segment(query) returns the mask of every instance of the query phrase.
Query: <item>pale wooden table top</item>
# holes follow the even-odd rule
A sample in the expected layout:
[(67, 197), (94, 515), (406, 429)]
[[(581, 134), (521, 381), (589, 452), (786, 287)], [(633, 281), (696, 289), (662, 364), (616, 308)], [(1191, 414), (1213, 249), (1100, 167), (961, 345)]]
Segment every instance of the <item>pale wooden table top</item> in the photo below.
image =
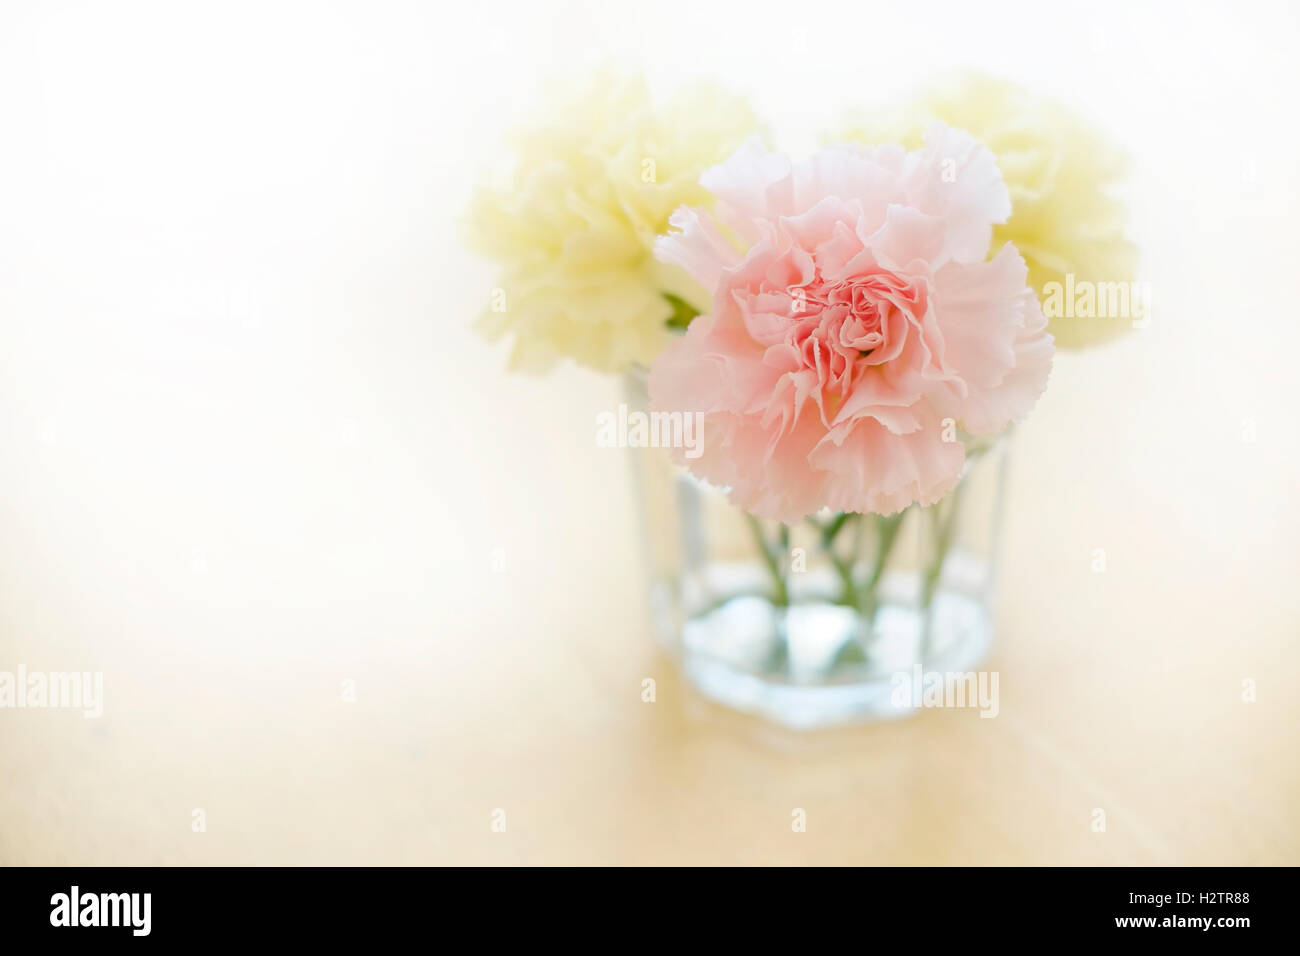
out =
[[(433, 460), (417, 449), (401, 474), (398, 448), (366, 427), (339, 452), (316, 449), (301, 471), (322, 470), (299, 502), (275, 476), (276, 501), (213, 482), (178, 515), (165, 499), (152, 510), (106, 478), (74, 480), (132, 511), (116, 520), (93, 496), (59, 498), (74, 516), (38, 509), (74, 473), (59, 444), (25, 466), (48, 480), (19, 489), (20, 512), (6, 512), (5, 658), (36, 668), (105, 670), (106, 715), (96, 722), (62, 710), (0, 712), (0, 859), (7, 863), (543, 862), (550, 863), (1299, 863), (1296, 626), (1296, 507), (1267, 469), (1234, 477), (1207, 452), (1175, 458), (1180, 429), (1143, 431), (1159, 413), (1136, 411), (1135, 441), (1117, 453), (1110, 428), (1062, 398), (1105, 364), (1119, 380), (1141, 368), (1140, 349), (1125, 347), (1060, 367), (1056, 394), (1019, 438), (999, 603), (1000, 638), (989, 666), (1000, 671), (1001, 714), (990, 721), (971, 711), (931, 711), (901, 722), (806, 736), (777, 730), (700, 702), (650, 646), (625, 471), (620, 452), (591, 448), (584, 414), (553, 430), (526, 468), (502, 454), (489, 468), (441, 477), (457, 494), (482, 481), (501, 494), (495, 515), (461, 507), (428, 486)], [(609, 395), (599, 380), (561, 375), (569, 391), (531, 381), (502, 384), (527, 412), (498, 424), (528, 446), (528, 426)], [(1212, 473), (1216, 495), (1233, 483), (1256, 486), (1230, 517), (1204, 498)], [(466, 433), (462, 453), (493, 460), (499, 435)], [(235, 505), (259, 505), (266, 533), (239, 522)], [(1107, 573), (1090, 571), (1093, 547), (1107, 548)], [(641, 702), (641, 679), (657, 679), (657, 702)], [(793, 808), (807, 811), (807, 833), (790, 831)], [(1257, 681), (1257, 702), (1241, 702), (1242, 678)], [(206, 811), (206, 833), (190, 832), (192, 809)], [(357, 702), (340, 701), (343, 679), (356, 680)], [(494, 809), (506, 810), (506, 833), (490, 832)], [(1106, 811), (1106, 832), (1092, 832), (1093, 809)], [(42, 514), (40, 536), (15, 514)], [(1226, 455), (1270, 454), (1264, 441)], [(507, 555), (503, 573), (490, 568), (494, 547)], [(202, 558), (183, 547), (188, 537), (205, 542)], [(84, 527), (88, 511), (101, 516), (96, 536)]]

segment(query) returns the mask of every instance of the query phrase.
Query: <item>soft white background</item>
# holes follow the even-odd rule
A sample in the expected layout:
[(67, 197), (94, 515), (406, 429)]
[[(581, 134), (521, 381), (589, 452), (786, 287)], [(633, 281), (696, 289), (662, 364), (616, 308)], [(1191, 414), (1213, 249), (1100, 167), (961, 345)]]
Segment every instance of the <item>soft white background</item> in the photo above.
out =
[[(880, 104), (936, 70), (978, 66), (1060, 97), (1128, 144), (1136, 162), (1128, 193), (1154, 299), (1153, 325), (1102, 351), (1060, 360), (1048, 394), (1019, 439), (1000, 616), (1004, 696), (1059, 703), (1026, 719), (1020, 751), (969, 765), (950, 805), (915, 800), (896, 809), (908, 839), (810, 831), (805, 859), (922, 861), (1297, 862), (1295, 707), (1300, 450), (1295, 423), (1300, 124), (1296, 121), (1298, 14), (1290, 3), (385, 3), (3, 3), (0, 7), (0, 669), (104, 670), (107, 714), (98, 723), (62, 712), (0, 712), (0, 863), (736, 859), (763, 842), (755, 796), (794, 778), (785, 757), (731, 747), (705, 723), (657, 737), (637, 696), (649, 657), (625, 460), (593, 445), (593, 413), (619, 400), (613, 383), (569, 367), (544, 380), (506, 377), (503, 356), (467, 330), (493, 283), (493, 269), (462, 252), (456, 220), (482, 167), (502, 161), (501, 132), (528, 113), (540, 80), (608, 61), (647, 70), (657, 90), (703, 73), (750, 93), (784, 145), (801, 150), (850, 106)], [(814, 763), (818, 787), (856, 801), (844, 773), (870, 787), (860, 756), (898, 739), (883, 732)], [(1105, 796), (1126, 807), (1129, 830), (1103, 845), (1069, 829)], [(898, 733), (920, 761), (941, 727), (929, 716)], [(506, 804), (520, 815), (511, 843), (489, 841), (488, 812)], [(1258, 678), (1261, 701), (1247, 718), (1235, 702), (1242, 677)], [(772, 826), (788, 835), (788, 808), (811, 800), (780, 792)], [(719, 799), (731, 810), (724, 836), (699, 808)], [(190, 832), (193, 807), (209, 811), (209, 833)], [(1110, 556), (1104, 579), (1088, 571), (1096, 547)], [(357, 680), (357, 704), (339, 702), (341, 680)], [(1021, 806), (1044, 773), (1061, 782)], [(491, 572), (492, 549), (505, 549), (507, 571)], [(992, 806), (978, 827), (958, 811)]]

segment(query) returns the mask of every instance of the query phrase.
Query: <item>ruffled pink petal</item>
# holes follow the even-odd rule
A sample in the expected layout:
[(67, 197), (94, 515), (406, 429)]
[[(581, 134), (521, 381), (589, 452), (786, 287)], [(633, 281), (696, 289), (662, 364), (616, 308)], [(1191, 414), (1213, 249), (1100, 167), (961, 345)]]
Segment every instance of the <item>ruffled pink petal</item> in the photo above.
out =
[(827, 506), (836, 510), (893, 514), (915, 502), (925, 506), (934, 503), (951, 491), (960, 477), (965, 457), (964, 448), (960, 442), (942, 441), (942, 424), (929, 416), (917, 430), (899, 435), (874, 418), (861, 418), (838, 426), (825, 436), (809, 456), (810, 465), (827, 473)]
[(966, 132), (934, 123), (925, 131), (925, 149), (910, 155), (904, 181), (908, 204), (926, 213), (944, 218), (948, 224), (946, 256), (957, 261), (980, 261), (985, 257), (992, 235), (992, 225), (1006, 222), (1011, 212), (1010, 197), (993, 154)]
[(820, 151), (793, 169), (793, 203), (795, 211), (807, 210), (831, 196), (844, 203), (855, 203), (871, 229), (882, 221), (889, 203), (903, 200), (902, 183), (899, 170), (879, 161), (873, 152), (854, 146), (834, 145)]
[(1047, 322), (1034, 291), (1026, 287), (1016, 299), (1025, 322), (1017, 333), (1014, 343), (1015, 362), (997, 387), (982, 389), (972, 388), (963, 407), (960, 420), (967, 431), (975, 435), (992, 435), (1025, 418), (1044, 391), (1050, 375), (1055, 348), (1053, 338), (1047, 331)]
[(908, 273), (915, 264), (918, 271), (928, 272), (935, 266), (943, 262), (947, 225), (943, 218), (924, 213), (914, 208), (892, 204), (887, 209), (885, 221), (868, 239), (867, 244), (879, 264), (895, 272)]
[(724, 270), (735, 266), (741, 259), (740, 252), (726, 240), (714, 221), (699, 210), (682, 206), (671, 214), (668, 224), (678, 231), (658, 237), (654, 247), (655, 257), (662, 262), (681, 267), (705, 288), (712, 289), (716, 287)]
[(705, 171), (700, 178), (700, 184), (720, 200), (718, 214), (721, 220), (748, 241), (755, 241), (761, 233), (761, 224), (774, 221), (777, 217), (797, 212), (793, 200), (792, 167), (787, 157), (769, 152), (759, 137), (751, 137), (726, 161)]
[(988, 262), (948, 265), (934, 276), (933, 300), (945, 347), (945, 357), (966, 387), (936, 396), (935, 404), (957, 420), (972, 434), (993, 434), (1027, 415), (1043, 391), (1050, 371), (1054, 345), (1035, 295), (1025, 284), (1028, 268), (1015, 248), (1008, 243)]

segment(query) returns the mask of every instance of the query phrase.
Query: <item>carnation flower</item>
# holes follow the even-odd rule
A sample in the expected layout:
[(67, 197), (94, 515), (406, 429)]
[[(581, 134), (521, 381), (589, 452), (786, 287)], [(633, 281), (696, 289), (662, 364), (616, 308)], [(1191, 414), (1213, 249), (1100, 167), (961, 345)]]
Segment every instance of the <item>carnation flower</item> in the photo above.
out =
[[(1043, 297), (1049, 283), (1071, 283), (1131, 283), (1136, 270), (1136, 247), (1124, 237), (1127, 217), (1124, 205), (1108, 193), (1124, 171), (1124, 158), (1118, 149), (1072, 111), (1055, 102), (1036, 100), (1016, 85), (978, 74), (964, 74), (938, 84), (898, 109), (858, 117), (834, 138), (866, 143), (901, 143), (911, 148), (920, 145), (923, 128), (935, 120), (966, 130), (994, 153), (1009, 190), (1013, 211), (1008, 221), (994, 230), (994, 243), (1013, 242), (1029, 264), (1029, 284)], [(1070, 349), (1106, 341), (1132, 327), (1130, 316), (1096, 317), (1052, 316), (1049, 326), (1059, 345)]]
[(706, 172), (700, 182), (717, 197), (717, 220), (697, 209), (681, 208), (669, 220), (678, 231), (660, 239), (656, 251), (661, 260), (681, 266), (712, 292), (712, 313), (699, 316), (650, 369), (651, 408), (704, 414), (703, 454), (684, 463), (700, 478), (729, 489), (735, 504), (759, 516), (790, 522), (824, 509), (892, 514), (914, 503), (933, 504), (956, 485), (966, 456), (958, 430), (973, 436), (993, 435), (1028, 412), (1046, 385), (1054, 347), (1021, 255), (1009, 243), (986, 259), (992, 228), (1011, 212), (1009, 198), (993, 156), (968, 134), (935, 123), (926, 133), (924, 149), (908, 153), (901, 147), (832, 146), (797, 165), (751, 140), (723, 164)]
[(472, 245), (506, 266), (497, 299), (481, 316), (478, 327), (491, 338), (513, 338), (512, 367), (541, 371), (563, 356), (599, 370), (619, 370), (634, 362), (648, 364), (670, 340), (667, 324), (676, 318), (683, 324), (707, 305), (707, 294), (681, 270), (655, 261), (652, 252), (655, 236), (667, 229), (669, 215), (679, 204), (709, 201), (698, 182), (701, 171), (729, 154), (759, 126), (749, 108), (740, 100), (708, 85), (686, 89), (657, 111), (643, 82), (601, 74), (585, 89), (564, 93), (545, 118), (519, 135), (517, 163), (508, 181), (479, 189), (466, 221)]

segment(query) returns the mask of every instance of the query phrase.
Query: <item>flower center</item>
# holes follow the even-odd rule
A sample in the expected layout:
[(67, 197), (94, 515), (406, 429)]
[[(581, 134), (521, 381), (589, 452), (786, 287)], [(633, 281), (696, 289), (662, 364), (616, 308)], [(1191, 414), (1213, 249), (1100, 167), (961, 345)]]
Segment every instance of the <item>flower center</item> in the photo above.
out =
[(897, 352), (898, 338), (907, 334), (906, 315), (917, 315), (924, 310), (923, 293), (906, 280), (888, 272), (878, 272), (829, 282), (818, 276), (807, 284), (787, 287), (793, 320), (787, 331), (787, 340), (798, 349), (804, 366), (817, 372), (823, 385), (847, 385), (854, 367), (859, 363), (878, 364)]

